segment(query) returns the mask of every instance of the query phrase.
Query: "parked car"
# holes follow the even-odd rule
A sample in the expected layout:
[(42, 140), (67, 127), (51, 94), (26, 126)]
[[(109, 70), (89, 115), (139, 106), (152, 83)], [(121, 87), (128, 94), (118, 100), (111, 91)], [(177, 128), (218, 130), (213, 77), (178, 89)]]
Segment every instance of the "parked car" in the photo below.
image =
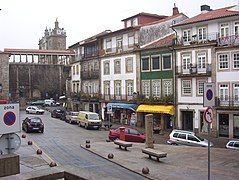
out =
[[(145, 142), (145, 138), (146, 138), (144, 134), (140, 133), (138, 130), (131, 128), (125, 127), (125, 141), (132, 142), (141, 142), (141, 143)], [(118, 128), (116, 129), (110, 129), (109, 133), (108, 138), (113, 141), (114, 140), (119, 139), (120, 135), (120, 129)]]
[(66, 112), (65, 121), (71, 124), (73, 123), (77, 123), (77, 118), (79, 117), (77, 117), (79, 113), (80, 112), (75, 112), (71, 111), (67, 113)]
[(102, 120), (100, 118), (98, 113), (91, 112), (85, 111), (80, 111), (78, 115), (77, 122), (79, 126), (82, 126), (86, 128), (86, 129), (91, 128), (99, 129), (102, 125)]
[(26, 109), (26, 113), (29, 114), (44, 114), (44, 110), (39, 108), (36, 106), (28, 106)]
[(61, 118), (61, 116), (66, 112), (64, 110), (60, 109), (54, 109), (51, 113), (51, 117), (56, 118)]
[[(174, 130), (170, 133), (169, 138), (170, 139), (166, 142), (169, 144), (174, 145), (181, 145), (196, 146), (207, 147), (208, 145), (208, 140), (202, 138), (198, 136), (193, 132), (181, 130)], [(214, 143), (210, 142), (210, 147), (214, 145), (212, 144)]]
[(239, 139), (237, 140), (228, 140), (230, 141), (226, 144), (226, 148), (231, 149), (238, 149), (239, 151)]
[(44, 125), (41, 119), (42, 118), (36, 117), (27, 117), (23, 120), (22, 125), (22, 131), (23, 129), (26, 133), (35, 131), (43, 133), (44, 131)]
[(38, 100), (28, 103), (32, 106), (43, 106), (44, 104), (44, 100)]

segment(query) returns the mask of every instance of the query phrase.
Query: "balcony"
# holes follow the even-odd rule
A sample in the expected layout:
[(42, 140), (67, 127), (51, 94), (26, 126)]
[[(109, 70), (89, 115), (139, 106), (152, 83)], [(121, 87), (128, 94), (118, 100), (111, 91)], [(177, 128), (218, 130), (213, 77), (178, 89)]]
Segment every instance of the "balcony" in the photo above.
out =
[(99, 55), (102, 56), (109, 54), (111, 55), (120, 54), (126, 52), (135, 50), (139, 48), (137, 45), (132, 45), (134, 46), (128, 46), (114, 47), (105, 49), (101, 49), (99, 52)]
[(219, 109), (239, 109), (239, 99), (235, 97), (224, 97), (222, 98), (216, 97), (216, 108)]
[(182, 37), (178, 39), (177, 45), (191, 45), (200, 44), (212, 42), (216, 42), (217, 41), (218, 33), (214, 32), (216, 33), (209, 33), (203, 36), (201, 36), (197, 34), (193, 35), (188, 39), (188, 37)]
[(232, 36), (220, 37), (219, 36), (217, 40), (218, 46), (222, 46), (233, 45), (239, 45), (239, 35), (234, 35)]
[(81, 79), (84, 80), (95, 79), (99, 79), (100, 75), (100, 74), (99, 70), (95, 70), (93, 71), (81, 71)]
[(122, 95), (110, 94), (111, 95), (103, 94), (102, 96), (102, 100), (107, 101), (113, 101), (111, 100), (118, 101), (129, 101), (133, 100), (133, 95), (124, 95), (126, 94)]
[(190, 67), (188, 69), (184, 69), (183, 66), (177, 66), (176, 69), (176, 75), (179, 77), (193, 77), (191, 76), (195, 77), (196, 75), (196, 77), (207, 76), (211, 76), (211, 72), (212, 72), (211, 68), (211, 64), (207, 64), (206, 63), (205, 68), (200, 67), (196, 64), (190, 64)]

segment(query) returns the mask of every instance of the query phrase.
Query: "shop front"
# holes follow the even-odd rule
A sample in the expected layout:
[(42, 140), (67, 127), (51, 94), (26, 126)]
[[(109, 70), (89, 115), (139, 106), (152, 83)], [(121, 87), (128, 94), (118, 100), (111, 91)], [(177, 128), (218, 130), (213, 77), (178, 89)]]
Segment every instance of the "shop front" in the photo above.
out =
[(110, 119), (110, 121), (115, 123), (126, 124), (130, 125), (130, 122), (132, 114), (135, 113), (137, 104), (122, 103), (118, 103), (114, 102), (116, 103), (108, 103), (106, 106), (107, 109), (112, 109), (112, 113), (105, 112), (108, 114), (104, 116), (108, 118), (106, 119)]
[(154, 124), (154, 128), (157, 128), (161, 130), (171, 130), (173, 127), (173, 123), (174, 107), (171, 105), (148, 105), (142, 104), (140, 105), (139, 105), (136, 111), (137, 113), (138, 121), (137, 126), (144, 127), (145, 127), (145, 115), (149, 114), (153, 114)]

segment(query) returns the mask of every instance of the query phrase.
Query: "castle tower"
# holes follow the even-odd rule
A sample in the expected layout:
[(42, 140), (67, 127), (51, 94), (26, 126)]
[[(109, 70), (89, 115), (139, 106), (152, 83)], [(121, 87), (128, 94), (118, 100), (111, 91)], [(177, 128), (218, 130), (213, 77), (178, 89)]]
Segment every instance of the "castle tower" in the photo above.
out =
[(58, 19), (56, 19), (55, 24), (55, 25), (54, 29), (45, 29), (44, 37), (42, 37), (39, 41), (39, 49), (52, 50), (65, 50), (66, 48), (66, 33), (64, 29), (65, 28), (60, 28), (59, 25)]

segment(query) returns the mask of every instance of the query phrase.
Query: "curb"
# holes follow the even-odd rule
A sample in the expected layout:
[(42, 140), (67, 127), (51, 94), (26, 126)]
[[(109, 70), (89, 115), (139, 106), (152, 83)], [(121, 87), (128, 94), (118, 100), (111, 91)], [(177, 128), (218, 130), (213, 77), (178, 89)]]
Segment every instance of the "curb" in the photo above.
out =
[(88, 148), (86, 148), (82, 145), (80, 145), (82, 149), (83, 148), (85, 150), (86, 150), (100, 157), (104, 158), (104, 159), (109, 161), (117, 165), (119, 165), (119, 166), (124, 168), (139, 175), (141, 175), (141, 176), (151, 180), (155, 180), (147, 176), (135, 171), (124, 166), (114, 161), (107, 158), (106, 157), (96, 153), (96, 152), (93, 151)]

